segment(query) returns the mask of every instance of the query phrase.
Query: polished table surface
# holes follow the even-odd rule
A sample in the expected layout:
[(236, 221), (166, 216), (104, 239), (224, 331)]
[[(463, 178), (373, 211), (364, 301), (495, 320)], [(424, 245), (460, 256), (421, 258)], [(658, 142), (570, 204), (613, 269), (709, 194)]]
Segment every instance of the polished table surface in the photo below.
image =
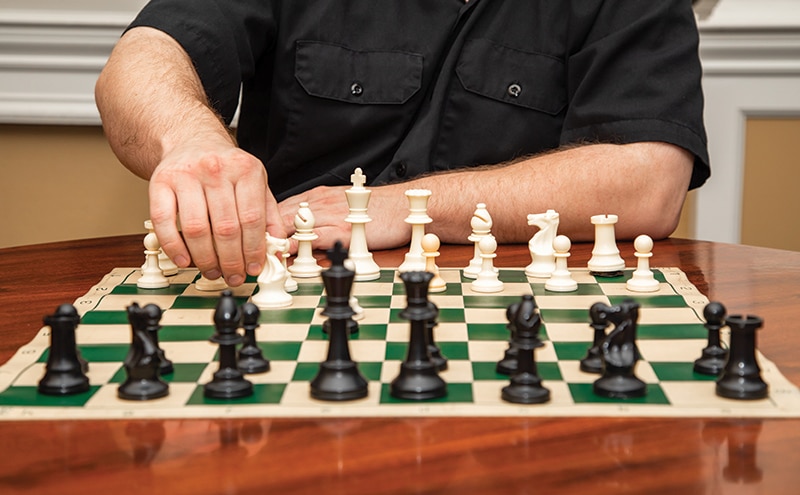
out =
[[(115, 420), (0, 422), (0, 493), (193, 493), (300, 493), (322, 491), (327, 494), (380, 493), (663, 493), (700, 494), (756, 493), (765, 494), (800, 493), (800, 419), (530, 418), (432, 418)], [(680, 267), (703, 294), (726, 305), (730, 313), (755, 314), (765, 319), (765, 325), (758, 335), (759, 348), (797, 386), (800, 382), (800, 255), (796, 252), (670, 238), (656, 243), (652, 265)], [(29, 341), (42, 325), (42, 318), (62, 303), (75, 301), (114, 267), (139, 266), (143, 260), (141, 235), (0, 249), (0, 363), (6, 362), (18, 348)], [(530, 262), (526, 246), (499, 246), (496, 265), (520, 268)], [(439, 265), (463, 267), (472, 255), (471, 246), (443, 246)], [(575, 244), (572, 249), (571, 266), (585, 265), (591, 253), (592, 244)], [(397, 266), (402, 260), (403, 250), (373, 253), (382, 266)], [(619, 243), (621, 253), (630, 266), (634, 261), (632, 243)]]

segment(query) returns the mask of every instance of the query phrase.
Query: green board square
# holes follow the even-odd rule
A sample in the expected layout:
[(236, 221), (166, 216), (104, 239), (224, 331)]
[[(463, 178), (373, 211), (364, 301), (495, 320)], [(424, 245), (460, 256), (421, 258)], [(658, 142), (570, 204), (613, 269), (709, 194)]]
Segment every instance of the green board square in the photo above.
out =
[(202, 384), (197, 386), (187, 402), (187, 406), (200, 405), (218, 405), (241, 404), (279, 404), (287, 384), (255, 384), (253, 387), (254, 392), (251, 396), (235, 399), (225, 400), (205, 398)]
[(382, 384), (380, 400), (380, 404), (389, 404), (442, 403), (469, 403), (473, 402), (473, 394), (471, 384), (467, 383), (449, 383), (447, 386), (447, 395), (441, 398), (426, 400), (422, 401), (398, 399), (391, 396), (390, 392), (391, 388), (390, 384)]
[[(578, 284), (578, 289), (575, 291), (567, 293), (562, 293), (545, 290), (545, 283), (532, 283), (531, 286), (534, 296), (539, 296), (562, 295), (567, 294), (571, 295), (596, 296), (603, 296), (604, 292), (600, 286), (596, 284), (586, 283), (587, 284), (582, 283)], [(588, 314), (588, 307), (586, 311)]]
[[(496, 372), (497, 362), (473, 362), (472, 365), (473, 376), (474, 380), (495, 380), (510, 381), (510, 376)], [(563, 380), (558, 364), (554, 362), (537, 363), (537, 371), (540, 377), (544, 381), (559, 381)]]
[(529, 281), (523, 270), (511, 270), (499, 268), (498, 278), (505, 283), (525, 283)]
[(134, 284), (123, 284), (117, 286), (112, 289), (111, 294), (118, 295), (180, 295), (190, 286), (187, 284), (172, 284), (165, 288), (153, 289), (143, 289), (138, 287)]
[[(78, 348), (81, 356), (88, 362), (122, 362), (128, 354), (130, 345), (124, 344), (96, 344), (94, 345), (79, 345)], [(50, 350), (48, 347), (39, 358), (37, 362), (47, 362)]]
[[(357, 332), (349, 335), (349, 340), (385, 340), (387, 332), (387, 324), (360, 324)], [(306, 340), (328, 340), (328, 336), (322, 329), (322, 325), (313, 325), (309, 327), (309, 331)]]
[(646, 389), (646, 395), (642, 397), (626, 399), (615, 399), (598, 396), (593, 391), (593, 383), (570, 383), (568, 385), (573, 398), (576, 404), (587, 403), (604, 403), (629, 404), (646, 404), (669, 405), (670, 403), (661, 387), (657, 384), (647, 384)]
[(578, 361), (582, 359), (586, 356), (587, 350), (591, 347), (592, 343), (590, 342), (553, 342), (553, 346), (557, 356), (560, 361)]
[[(364, 308), (385, 308), (391, 306), (391, 296), (387, 295), (382, 296), (368, 295), (360, 295), (358, 298), (358, 305)], [(325, 307), (327, 304), (326, 297), (323, 296), (320, 300), (318, 307)]]
[[(179, 382), (183, 383), (188, 382), (197, 382), (205, 369), (209, 363), (173, 363), (174, 370), (173, 373), (162, 375), (162, 379), (168, 383)], [(109, 381), (111, 383), (122, 383), (127, 379), (127, 373), (123, 366), (121, 366)]]
[(372, 281), (364, 282), (367, 283), (390, 283), (394, 282), (395, 278), (395, 269), (381, 269), (379, 278)]
[(459, 360), (469, 360), (469, 351), (467, 342), (436, 342), (443, 356), (448, 359)]
[(315, 312), (315, 308), (286, 308), (282, 309), (273, 309), (261, 311), (259, 321), (262, 324), (278, 324), (282, 323), (289, 324), (309, 324), (313, 319)]
[(298, 289), (290, 294), (292, 295), (303, 296), (321, 296), (324, 292), (324, 285), (321, 283), (298, 283)]
[(215, 332), (215, 327), (212, 325), (169, 325), (161, 328), (158, 333), (159, 342), (182, 342), (208, 340)]
[(386, 345), (385, 356), (385, 360), (405, 360), (406, 357), (408, 344), (403, 342), (387, 342)]
[(715, 375), (707, 375), (695, 372), (693, 369), (693, 362), (649, 362), (650, 365), (660, 381), (716, 381), (718, 377)]
[(257, 342), (258, 347), (262, 350), (263, 356), (267, 359), (281, 361), (296, 361), (298, 358), (302, 342), (284, 341), (286, 342)]
[(540, 309), (540, 314), (544, 322), (551, 323), (586, 323), (588, 326), (590, 320), (588, 307), (586, 310), (580, 309)]
[[(614, 277), (608, 278), (596, 277), (594, 278), (600, 282), (607, 283), (626, 283), (630, 278), (631, 280), (634, 270), (635, 269), (626, 269), (621, 277)], [(664, 275), (660, 270), (656, 269), (652, 269), (653, 276), (658, 282), (662, 283), (666, 283), (667, 281)]]
[(699, 323), (695, 324), (639, 324), (637, 327), (637, 339), (707, 339), (708, 332), (702, 324)]
[(506, 341), (510, 339), (510, 332), (505, 324), (497, 323), (478, 324), (472, 323), (467, 324), (468, 339), (471, 341)]
[(458, 283), (447, 283), (445, 291), (428, 294), (434, 296), (459, 296), (463, 295), (462, 285)]
[[(170, 308), (171, 309), (215, 309), (220, 297), (186, 296), (179, 296)], [(248, 301), (248, 297), (235, 297), (236, 303), (238, 306)]]
[(520, 296), (514, 296), (489, 295), (477, 296), (472, 296), (468, 295), (463, 297), (464, 305), (465, 308), (506, 308), (510, 305), (520, 301)]
[(82, 316), (80, 324), (85, 325), (114, 325), (127, 324), (129, 323), (127, 313), (126, 311), (90, 311)]
[[(319, 371), (320, 367), (320, 363), (310, 363), (302, 362), (298, 364), (292, 377), (292, 381), (302, 381), (309, 382), (315, 378)], [(362, 375), (369, 381), (379, 381), (381, 376), (382, 362), (358, 362), (357, 366)]]
[(89, 390), (82, 393), (64, 396), (48, 395), (38, 393), (37, 387), (15, 387), (13, 386), (0, 393), (0, 406), (12, 406), (61, 407), (82, 407), (100, 388), (100, 386), (90, 386)]
[(631, 299), (638, 303), (641, 307), (662, 308), (678, 308), (687, 307), (685, 299), (679, 295), (654, 295), (650, 296), (644, 295), (638, 295), (634, 296), (609, 296), (609, 301), (613, 306), (621, 303), (625, 300)]

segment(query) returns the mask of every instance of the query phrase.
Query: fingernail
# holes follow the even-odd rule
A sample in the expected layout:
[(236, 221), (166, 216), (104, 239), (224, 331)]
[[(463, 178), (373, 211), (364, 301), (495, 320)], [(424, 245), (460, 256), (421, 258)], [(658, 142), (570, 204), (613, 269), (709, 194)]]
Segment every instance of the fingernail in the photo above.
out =
[(177, 255), (173, 261), (173, 262), (180, 267), (187, 267), (189, 264), (189, 258), (188, 260), (185, 256), (179, 255), (178, 256)]
[(260, 264), (256, 263), (250, 263), (247, 268), (247, 272), (252, 275), (257, 275), (261, 273), (262, 267)]
[(216, 269), (214, 269), (209, 271), (204, 274), (206, 278), (213, 280), (218, 279), (222, 275), (220, 271)]
[(231, 286), (235, 287), (241, 285), (244, 281), (244, 277), (238, 274), (234, 274), (236, 275), (232, 275), (226, 279), (226, 282)]

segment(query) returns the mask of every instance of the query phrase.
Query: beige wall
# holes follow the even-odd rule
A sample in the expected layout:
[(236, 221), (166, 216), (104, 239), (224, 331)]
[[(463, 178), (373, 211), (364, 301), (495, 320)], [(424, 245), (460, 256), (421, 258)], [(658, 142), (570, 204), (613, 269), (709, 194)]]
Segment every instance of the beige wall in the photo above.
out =
[(53, 241), (142, 232), (144, 220), (148, 217), (147, 198), (147, 183), (131, 174), (118, 162), (108, 146), (99, 127), (0, 125), (0, 248)]
[(741, 239), (742, 244), (800, 251), (800, 119), (762, 118), (747, 118), (746, 136)]

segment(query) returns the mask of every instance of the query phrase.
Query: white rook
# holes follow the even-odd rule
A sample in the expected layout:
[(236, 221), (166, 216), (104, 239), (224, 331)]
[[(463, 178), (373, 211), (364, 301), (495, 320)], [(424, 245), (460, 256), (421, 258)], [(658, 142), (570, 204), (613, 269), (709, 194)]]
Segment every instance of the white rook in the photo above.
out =
[(624, 270), (625, 266), (625, 262), (621, 257), (616, 244), (615, 233), (615, 225), (618, 220), (618, 215), (596, 215), (591, 217), (591, 223), (595, 225), (595, 241), (592, 256), (587, 265), (590, 271), (599, 274), (612, 274)]

